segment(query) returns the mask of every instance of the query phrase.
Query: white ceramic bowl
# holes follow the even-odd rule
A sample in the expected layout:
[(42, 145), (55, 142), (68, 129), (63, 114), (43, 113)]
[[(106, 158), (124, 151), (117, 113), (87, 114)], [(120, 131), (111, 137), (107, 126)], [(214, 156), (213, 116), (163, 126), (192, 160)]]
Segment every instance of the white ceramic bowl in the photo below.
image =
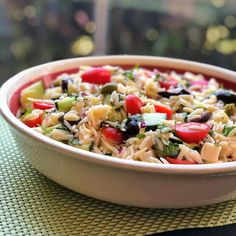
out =
[(33, 131), (16, 118), (14, 114), (16, 110), (19, 99), (19, 92), (22, 87), (42, 76), (47, 80), (54, 76), (59, 72), (66, 71), (73, 72), (80, 65), (105, 65), (105, 64), (126, 66), (129, 65), (137, 65), (150, 67), (167, 68), (175, 70), (190, 71), (216, 77), (233, 86), (236, 78), (235, 72), (209, 65), (187, 61), (167, 58), (140, 56), (103, 56), (105, 57), (76, 58), (47, 63), (25, 70), (11, 78), (2, 86), (0, 93), (0, 106), (2, 115), (9, 125), (20, 148), (30, 163), (43, 174), (54, 181), (74, 191), (99, 199), (115, 203), (141, 207), (162, 208), (172, 208), (193, 207), (216, 203), (232, 199), (236, 197), (236, 162), (217, 164), (191, 165), (160, 165), (152, 163), (144, 163), (107, 157), (103, 155), (81, 150), (61, 143)]

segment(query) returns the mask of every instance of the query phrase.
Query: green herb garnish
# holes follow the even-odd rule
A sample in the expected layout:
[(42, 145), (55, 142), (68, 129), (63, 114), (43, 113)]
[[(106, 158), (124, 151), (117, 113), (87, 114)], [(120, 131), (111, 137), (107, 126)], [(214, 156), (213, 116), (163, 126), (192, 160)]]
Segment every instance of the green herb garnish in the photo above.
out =
[(141, 133), (139, 134), (138, 135), (137, 133), (136, 138), (141, 139), (145, 138), (145, 134)]
[(162, 155), (165, 156), (176, 157), (179, 153), (180, 151), (179, 144), (170, 142), (168, 146), (166, 146), (162, 152)]
[(124, 75), (129, 79), (133, 81), (134, 80), (133, 71), (134, 70), (128, 70), (124, 72)]
[(231, 131), (236, 128), (236, 126), (226, 126), (228, 125), (224, 126), (223, 130), (222, 131), (222, 132), (224, 136), (228, 136)]

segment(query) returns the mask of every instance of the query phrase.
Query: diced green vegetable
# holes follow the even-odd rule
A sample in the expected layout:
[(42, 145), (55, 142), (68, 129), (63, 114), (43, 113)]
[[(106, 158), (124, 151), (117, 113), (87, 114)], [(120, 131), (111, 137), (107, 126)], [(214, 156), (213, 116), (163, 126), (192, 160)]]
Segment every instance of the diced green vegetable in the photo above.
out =
[(39, 81), (32, 84), (28, 87), (24, 89), (21, 91), (20, 100), (22, 107), (30, 107), (31, 102), (28, 101), (28, 98), (42, 98), (44, 94), (44, 89), (43, 82), (41, 81)]
[(168, 116), (164, 113), (144, 113), (143, 115), (143, 119), (146, 126), (154, 126), (161, 125), (163, 120), (165, 120), (167, 117)]
[(55, 103), (58, 110), (61, 111), (69, 111), (72, 107), (74, 103), (76, 100), (76, 98), (74, 97), (66, 97), (61, 100), (59, 100)]
[(101, 93), (106, 94), (107, 93), (111, 94), (112, 92), (117, 90), (118, 86), (117, 84), (113, 83), (108, 83), (104, 85), (101, 90)]

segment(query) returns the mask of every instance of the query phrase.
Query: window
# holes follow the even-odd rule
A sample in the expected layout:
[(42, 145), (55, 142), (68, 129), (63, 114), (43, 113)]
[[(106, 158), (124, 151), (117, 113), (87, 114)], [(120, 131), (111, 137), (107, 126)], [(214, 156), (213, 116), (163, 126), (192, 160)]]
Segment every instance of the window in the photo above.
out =
[(236, 0), (230, 0), (127, 0), (74, 0), (70, 1), (64, 0), (37, 1), (33, 0), (10, 0), (0, 3), (0, 83), (16, 73), (26, 68), (49, 61), (80, 56), (111, 54), (134, 54), (163, 56), (187, 59), (211, 64), (234, 70), (236, 69)]

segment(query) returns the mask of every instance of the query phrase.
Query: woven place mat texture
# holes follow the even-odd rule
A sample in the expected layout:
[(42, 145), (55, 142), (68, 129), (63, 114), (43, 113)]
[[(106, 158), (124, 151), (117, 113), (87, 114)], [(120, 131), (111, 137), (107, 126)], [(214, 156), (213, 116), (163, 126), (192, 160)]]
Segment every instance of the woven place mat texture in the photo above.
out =
[(187, 209), (176, 209), (172, 210), (160, 209), (147, 209), (122, 206), (108, 203), (84, 196), (66, 189), (46, 178), (28, 164), (24, 157), (19, 151), (7, 124), (0, 116), (0, 128), (1, 132), (0, 139), (0, 184), (1, 188), (0, 193), (0, 235), (33, 235), (37, 236), (56, 235), (143, 235), (185, 228), (218, 226), (227, 224), (236, 223), (236, 201), (230, 201), (219, 204), (206, 207)]

